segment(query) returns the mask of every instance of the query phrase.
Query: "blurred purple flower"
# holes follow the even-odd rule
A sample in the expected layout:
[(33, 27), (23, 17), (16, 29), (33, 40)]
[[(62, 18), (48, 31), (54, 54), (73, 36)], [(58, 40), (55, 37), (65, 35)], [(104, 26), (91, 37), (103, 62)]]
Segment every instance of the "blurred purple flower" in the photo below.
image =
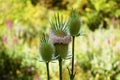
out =
[(6, 20), (5, 23), (6, 24), (8, 28), (12, 28), (13, 26), (13, 22), (10, 20)]
[(2, 41), (6, 43), (7, 43), (8, 40), (6, 36), (2, 36)]
[(6, 76), (5, 74), (1, 77), (6, 78), (7, 78), (7, 74)]
[(114, 23), (118, 22), (117, 21), (117, 18), (116, 17), (112, 17), (111, 21)]
[(109, 40), (108, 38), (107, 43), (110, 44), (110, 39)]
[(13, 38), (13, 42), (15, 45), (18, 41), (18, 38), (16, 37)]
[(38, 78), (37, 76), (36, 80), (40, 80), (39, 76)]
[(29, 73), (32, 73), (33, 70), (31, 69), (27, 69), (28, 74)]
[(62, 37), (60, 37), (53, 34), (55, 33), (51, 32), (49, 36), (50, 38), (49, 39), (53, 44), (60, 43), (65, 44), (69, 44), (71, 40), (71, 36), (69, 35)]
[(106, 41), (108, 45), (112, 42), (111, 41), (108, 37), (106, 40)]

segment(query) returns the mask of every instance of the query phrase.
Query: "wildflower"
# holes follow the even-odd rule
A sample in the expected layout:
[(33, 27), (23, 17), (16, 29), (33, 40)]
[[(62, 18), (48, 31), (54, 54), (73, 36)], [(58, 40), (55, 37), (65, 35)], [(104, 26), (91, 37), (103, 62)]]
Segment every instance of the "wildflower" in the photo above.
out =
[(4, 79), (8, 77), (9, 76), (4, 74), (2, 77), (4, 78)]
[(31, 69), (27, 69), (28, 74), (29, 73), (32, 73), (34, 71)]
[(71, 36), (77, 36), (79, 33), (81, 26), (81, 22), (79, 18), (78, 14), (76, 10), (72, 10), (71, 15), (70, 13), (69, 24), (69, 31)]
[(37, 76), (36, 80), (40, 80), (39, 76), (38, 78)]
[(63, 17), (61, 17), (61, 20), (59, 15), (60, 14), (56, 15), (55, 14), (53, 21), (51, 21), (52, 31), (50, 32), (49, 39), (54, 45), (55, 47), (55, 56), (60, 56), (58, 57), (65, 58), (67, 56), (68, 50), (68, 44), (69, 44), (71, 40), (71, 36), (68, 34), (67, 23), (68, 22), (63, 22), (63, 19), (62, 21)]
[(40, 53), (42, 57), (43, 61), (48, 62), (52, 60), (53, 55), (55, 52), (54, 45), (49, 41), (47, 39), (45, 36), (46, 35), (44, 35), (41, 41), (39, 49)]
[(13, 43), (16, 44), (17, 44), (18, 40), (18, 38), (16, 37), (13, 38)]
[(111, 42), (112, 41), (108, 38), (106, 39), (106, 43), (109, 45)]
[(74, 48), (75, 36), (78, 36), (80, 33), (79, 34), (81, 26), (81, 22), (79, 18), (78, 12), (76, 10), (72, 10), (70, 16), (69, 21), (69, 25), (68, 29), (70, 34), (72, 37), (72, 64), (71, 71), (68, 69), (69, 70), (70, 80), (74, 80), (75, 75), (74, 70)]
[(7, 43), (8, 40), (6, 36), (3, 36), (2, 39), (3, 42)]
[(6, 20), (5, 23), (6, 24), (8, 28), (12, 28), (13, 26), (13, 22), (10, 20)]

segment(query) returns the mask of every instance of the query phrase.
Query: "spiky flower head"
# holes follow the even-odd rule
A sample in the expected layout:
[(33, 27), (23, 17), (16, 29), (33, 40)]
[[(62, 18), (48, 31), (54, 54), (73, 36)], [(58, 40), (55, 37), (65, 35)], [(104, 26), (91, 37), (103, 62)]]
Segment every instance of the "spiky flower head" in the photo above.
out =
[(58, 14), (56, 14), (56, 16), (55, 14), (53, 18), (50, 22), (50, 24), (53, 32), (56, 36), (63, 37), (67, 35), (68, 31), (67, 27), (68, 25), (69, 24), (65, 21), (63, 21), (63, 16), (61, 16)]
[(52, 30), (51, 30), (49, 38), (52, 43), (54, 44), (55, 48), (55, 56), (60, 56), (58, 57), (65, 58), (67, 56), (68, 50), (68, 44), (70, 43), (71, 39), (71, 37), (68, 33), (68, 22), (64, 22), (63, 20), (63, 16), (59, 17), (61, 16), (58, 14), (57, 15), (56, 14), (51, 22), (51, 24)]
[(48, 39), (44, 34), (43, 37), (42, 37), (39, 49), (41, 57), (42, 57), (43, 61), (47, 62), (51, 61), (54, 53), (55, 53), (55, 49), (54, 46)]
[(79, 18), (79, 15), (77, 11), (78, 10), (72, 9), (69, 20), (69, 31), (71, 36), (77, 36), (79, 34), (81, 26), (81, 22)]

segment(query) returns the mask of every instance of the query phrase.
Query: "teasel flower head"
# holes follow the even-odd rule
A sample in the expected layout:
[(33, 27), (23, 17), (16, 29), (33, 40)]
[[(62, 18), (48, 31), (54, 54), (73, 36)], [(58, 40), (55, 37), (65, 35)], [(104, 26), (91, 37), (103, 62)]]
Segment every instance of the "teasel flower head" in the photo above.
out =
[(40, 54), (42, 58), (42, 61), (46, 62), (50, 62), (53, 58), (53, 56), (55, 52), (55, 48), (53, 44), (48, 40), (48, 38), (44, 33), (40, 43), (39, 50)]
[(79, 35), (81, 26), (81, 20), (79, 18), (79, 14), (77, 10), (76, 9), (72, 9), (69, 20), (69, 28), (68, 29), (71, 36), (75, 36)]
[(51, 20), (50, 25), (51, 23), (52, 30), (50, 32), (49, 36), (49, 40), (54, 44), (55, 48), (55, 56), (61, 57), (62, 58), (66, 58), (68, 53), (68, 44), (70, 43), (71, 39), (71, 37), (68, 33), (68, 22), (64, 22), (63, 20), (63, 16), (61, 16), (58, 14), (54, 16), (53, 20)]

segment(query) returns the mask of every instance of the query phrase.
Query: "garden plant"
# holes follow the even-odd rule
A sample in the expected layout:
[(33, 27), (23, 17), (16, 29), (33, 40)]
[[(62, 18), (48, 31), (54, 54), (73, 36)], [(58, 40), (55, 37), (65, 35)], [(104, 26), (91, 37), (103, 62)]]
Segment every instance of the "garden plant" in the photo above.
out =
[(63, 16), (60, 16), (60, 14), (55, 15), (51, 21), (50, 23), (51, 25), (51, 29), (49, 33), (48, 37), (47, 39), (45, 35), (42, 36), (44, 36), (41, 42), (40, 47), (40, 53), (42, 57), (43, 60), (45, 61), (47, 70), (48, 80), (50, 80), (49, 71), (49, 62), (56, 59), (57, 61), (58, 59), (59, 65), (59, 80), (63, 80), (62, 77), (62, 64), (63, 66), (62, 62), (64, 58), (64, 60), (71, 57), (70, 56), (69, 54), (68, 56), (68, 48), (70, 47), (68, 47), (72, 37), (72, 60), (71, 69), (67, 68), (69, 72), (69, 74), (70, 80), (74, 80), (75, 75), (74, 66), (74, 47), (75, 37), (79, 35), (80, 33), (81, 22), (79, 18), (79, 15), (77, 11), (78, 10), (72, 9), (70, 15), (69, 19), (67, 21), (63, 21)]
[(120, 80), (120, 0), (0, 0), (0, 80), (57, 80)]

